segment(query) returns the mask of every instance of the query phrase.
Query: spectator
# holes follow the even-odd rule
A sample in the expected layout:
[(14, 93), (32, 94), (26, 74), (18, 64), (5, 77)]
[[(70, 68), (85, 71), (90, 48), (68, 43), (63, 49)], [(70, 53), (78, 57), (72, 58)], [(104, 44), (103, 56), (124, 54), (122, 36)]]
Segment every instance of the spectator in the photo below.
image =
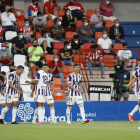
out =
[(33, 26), (34, 38), (36, 38), (36, 31), (42, 32), (40, 31), (46, 31), (46, 19), (43, 17), (41, 12), (38, 12), (37, 15), (38, 16), (33, 19)]
[(60, 24), (62, 24), (59, 18), (55, 18), (54, 21), (54, 25), (51, 26), (50, 30), (51, 36), (54, 40), (58, 40), (64, 42), (65, 42), (65, 38), (64, 40), (63, 35), (65, 32), (65, 31), (62, 25)]
[(3, 1), (0, 1), (1, 3), (0, 7), (0, 11), (1, 13), (5, 12), (5, 0), (1, 0)]
[(3, 38), (4, 28), (2, 27), (0, 27), (0, 43), (4, 42), (3, 41)]
[[(99, 50), (100, 49), (112, 49), (112, 44), (111, 39), (107, 37), (108, 32), (106, 31), (104, 31), (102, 32), (103, 36), (102, 37), (98, 39)], [(116, 56), (115, 52), (111, 50), (102, 50), (103, 55), (107, 54)]]
[(33, 33), (32, 27), (29, 26), (29, 21), (30, 20), (26, 19), (25, 19), (24, 23), (25, 21), (25, 26), (20, 28), (20, 31), (24, 32), (23, 33), (23, 35), (27, 42), (32, 42), (33, 38), (30, 37), (34, 34)]
[(103, 16), (103, 18), (107, 21), (108, 20), (113, 21), (117, 18), (113, 16), (114, 8), (113, 4), (109, 2), (111, 1), (109, 0), (104, 0), (104, 2), (100, 3), (101, 16), (102, 14)]
[(84, 43), (96, 43), (96, 40), (92, 38), (91, 39), (91, 35), (93, 35), (93, 33), (88, 23), (88, 20), (87, 19), (83, 19), (82, 21), (82, 25), (78, 27), (78, 31), (79, 37), (83, 44)]
[[(61, 78), (62, 84), (64, 84), (64, 77), (62, 71), (62, 63), (59, 59), (59, 56), (58, 55), (54, 55), (54, 60), (49, 63), (50, 71), (51, 74), (52, 72), (53, 77)], [(61, 85), (61, 89), (63, 89), (63, 85)]]
[(77, 3), (76, 0), (69, 0), (71, 1), (67, 3), (63, 8), (63, 9), (67, 10), (65, 9), (70, 9), (72, 11), (72, 15), (73, 17), (77, 17), (78, 20), (82, 20), (83, 14), (84, 12), (85, 14), (85, 11), (83, 7), (80, 3)]
[(89, 66), (90, 78), (93, 79), (93, 66), (100, 66), (101, 70), (101, 78), (105, 79), (104, 74), (104, 67), (103, 58), (102, 51), (101, 50), (97, 50), (97, 45), (92, 45), (90, 48), (91, 50), (88, 56), (89, 58)]
[(71, 31), (76, 32), (76, 24), (75, 26), (77, 19), (77, 18), (72, 16), (71, 11), (72, 10), (66, 9), (65, 12), (65, 14), (62, 18), (62, 25), (65, 29), (65, 31)]
[(28, 13), (30, 24), (31, 26), (32, 24), (33, 18), (36, 17), (38, 12), (41, 12), (41, 9), (39, 5), (38, 4), (38, 0), (32, 0), (32, 3), (29, 5), (28, 9)]
[(15, 71), (14, 66), (14, 64), (10, 64), (9, 67), (9, 72), (11, 72)]
[(117, 55), (118, 57), (117, 56), (119, 63), (123, 63), (121, 62), (124, 61), (126, 66), (132, 66), (133, 70), (135, 69), (136, 65), (136, 59), (130, 59), (132, 58), (132, 54), (130, 50), (127, 50), (127, 43), (124, 42), (123, 45), (123, 49), (125, 50), (119, 50)]
[(113, 25), (110, 29), (109, 36), (112, 41), (113, 46), (114, 44), (115, 43), (122, 43), (126, 42), (123, 40), (124, 36), (124, 32), (123, 27), (119, 25), (119, 20), (117, 19), (115, 20), (114, 21), (114, 27)]
[(6, 5), (5, 8), (5, 13), (4, 11), (1, 15), (1, 21), (3, 28), (4, 26), (3, 40), (4, 42), (5, 40), (5, 35), (6, 31), (17, 31), (17, 30), (14, 26), (14, 21), (15, 23), (16, 19), (13, 13), (9, 12), (11, 11), (10, 6)]
[(2, 43), (1, 45), (0, 56), (0, 67), (3, 66), (9, 66), (11, 63), (10, 59), (11, 57), (10, 52), (6, 45), (6, 43)]
[(25, 38), (23, 36), (23, 32), (22, 31), (18, 31), (17, 35), (18, 34), (17, 36), (13, 38), (12, 43), (12, 52), (13, 56), (17, 54), (21, 54), (26, 55), (28, 56), (27, 47), (27, 42)]
[(73, 67), (74, 64), (75, 63), (70, 60), (74, 57), (74, 54), (76, 53), (73, 53), (69, 42), (65, 41), (64, 44), (64, 49), (63, 47), (60, 51), (60, 59), (64, 66), (65, 65), (70, 65), (68, 66), (72, 65)]
[(93, 38), (95, 38), (95, 33), (98, 32), (105, 30), (108, 32), (108, 29), (104, 27), (103, 28), (103, 24), (107, 23), (106, 22), (103, 17), (104, 16), (100, 15), (100, 9), (98, 8), (95, 9), (95, 14), (92, 15), (90, 19), (90, 23), (93, 33)]
[(42, 56), (44, 56), (43, 50), (39, 45), (38, 47), (38, 43), (36, 39), (34, 39), (33, 42), (33, 46), (29, 48), (28, 47), (28, 52), (30, 64), (30, 67), (34, 66), (37, 61), (39, 61)]
[[(72, 47), (73, 53), (78, 54), (79, 54), (79, 50), (82, 49), (83, 49), (83, 44), (81, 40), (79, 40), (79, 36), (78, 35), (74, 35), (72, 41), (71, 39), (70, 43)], [(85, 55), (85, 53), (86, 52), (82, 51), (82, 54)]]
[(49, 20), (53, 20), (57, 17), (55, 16), (54, 15), (54, 11), (55, 7), (57, 11), (58, 10), (62, 8), (57, 4), (55, 0), (48, 0), (50, 1), (46, 1), (44, 4), (43, 13), (44, 17), (45, 17)]
[(53, 54), (57, 54), (58, 52), (55, 48), (54, 50), (52, 46), (51, 48), (51, 43), (58, 42), (63, 42), (61, 41), (55, 40), (49, 37), (48, 33), (44, 31), (44, 32), (41, 33), (42, 37), (43, 38), (39, 38), (38, 41), (39, 46), (43, 46), (44, 52), (44, 53)]

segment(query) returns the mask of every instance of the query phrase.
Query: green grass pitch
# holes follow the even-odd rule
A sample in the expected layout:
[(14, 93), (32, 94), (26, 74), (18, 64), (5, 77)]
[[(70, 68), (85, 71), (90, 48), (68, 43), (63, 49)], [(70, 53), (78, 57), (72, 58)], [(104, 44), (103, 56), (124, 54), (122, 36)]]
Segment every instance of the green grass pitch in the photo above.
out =
[(129, 121), (106, 121), (108, 122), (102, 121), (99, 122), (97, 121), (94, 122), (90, 122), (87, 124), (81, 124), (81, 122), (74, 122), (73, 121), (71, 125), (66, 124), (66, 122), (59, 122), (56, 124), (52, 124), (48, 122), (44, 124), (39, 124), (39, 125), (28, 123), (22, 123), (18, 125), (12, 125), (9, 123), (5, 125), (0, 125), (0, 140), (139, 140), (140, 138), (140, 130), (137, 129), (140, 125), (139, 121), (134, 121), (134, 123), (130, 123)]

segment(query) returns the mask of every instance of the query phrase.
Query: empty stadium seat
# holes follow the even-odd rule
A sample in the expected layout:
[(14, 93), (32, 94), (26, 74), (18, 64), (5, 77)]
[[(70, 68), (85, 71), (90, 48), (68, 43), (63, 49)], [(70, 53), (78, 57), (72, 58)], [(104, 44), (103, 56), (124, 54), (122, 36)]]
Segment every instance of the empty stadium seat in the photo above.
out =
[(74, 72), (74, 70), (73, 66), (63, 66), (63, 73), (64, 77), (67, 77), (70, 73)]
[(114, 55), (104, 55), (103, 58), (104, 66), (107, 67), (114, 67), (115, 62), (115, 58)]
[(86, 11), (87, 18), (89, 22), (90, 21), (91, 15), (95, 14), (95, 10), (89, 9)]
[(54, 93), (54, 100), (57, 101), (63, 101), (64, 99), (65, 94), (63, 90), (55, 90)]
[(23, 73), (21, 74), (20, 78), (28, 78), (29, 72), (29, 67), (25, 66), (24, 69)]
[(25, 26), (24, 20), (18, 20), (17, 23), (17, 28), (19, 32), (20, 30), (21, 29), (19, 28), (24, 27), (24, 24)]
[(53, 48), (57, 50), (58, 50), (58, 54), (60, 54), (60, 51), (63, 47), (64, 49), (64, 44), (62, 43), (54, 43), (54, 44)]
[(52, 20), (48, 20), (46, 25), (47, 27), (47, 32), (50, 32), (50, 28), (53, 24), (54, 26), (54, 21)]
[(5, 38), (7, 42), (11, 42), (12, 39), (17, 36), (17, 32), (10, 31), (6, 31)]
[(85, 62), (85, 56), (84, 55), (80, 55), (80, 56), (79, 58), (79, 54), (75, 54), (73, 58), (74, 63), (80, 63), (84, 64)]
[(96, 32), (95, 35), (95, 40), (98, 41), (98, 39), (102, 37), (102, 32)]
[(138, 57), (138, 50), (131, 50), (133, 60), (134, 59), (139, 59), (140, 57), (139, 55)]
[(27, 43), (28, 48), (32, 47), (34, 45), (30, 42)]
[(117, 54), (119, 50), (123, 49), (123, 48), (121, 43), (114, 43), (113, 49), (114, 47), (114, 52)]
[(78, 34), (75, 32), (71, 32), (69, 31), (65, 33), (65, 37), (68, 42), (73, 39), (73, 36)]
[(16, 54), (18, 55), (14, 55), (14, 66), (16, 66), (16, 67), (20, 65), (25, 66), (26, 59), (25, 55), (24, 55)]
[(61, 85), (62, 81), (61, 83), (61, 78), (53, 78), (54, 88), (56, 90), (61, 90)]
[(2, 66), (1, 69), (1, 71), (9, 72), (9, 66)]
[(49, 64), (51, 60), (52, 62), (54, 55), (49, 54), (45, 54), (44, 57), (46, 58), (46, 62)]
[(58, 14), (58, 17), (63, 17), (65, 14), (65, 10), (64, 9), (60, 9), (57, 14)]
[(16, 16), (15, 11), (13, 11), (14, 16), (15, 14), (16, 20), (20, 20), (21, 17), (24, 17), (24, 10), (20, 9), (16, 9), (16, 12), (20, 12), (21, 15), (20, 16)]
[(90, 51), (90, 47), (91, 45), (95, 45), (95, 43), (84, 43), (83, 48), (86, 50), (84, 50), (86, 54), (87, 55), (88, 55)]
[(114, 22), (112, 21), (107, 20), (105, 26), (106, 29), (107, 27), (109, 33), (110, 29), (114, 24)]
[(138, 48), (139, 50), (140, 46), (140, 37), (128, 36), (130, 37), (124, 37), (125, 42), (127, 42), (128, 48)]
[(76, 32), (78, 32), (78, 27), (82, 25), (82, 20), (77, 20), (76, 23)]
[(36, 66), (35, 66), (31, 67), (31, 69), (32, 79), (36, 78), (34, 76), (34, 72), (36, 68)]
[(38, 39), (42, 37), (41, 34), (42, 33), (38, 31), (37, 33), (36, 31), (36, 39)]

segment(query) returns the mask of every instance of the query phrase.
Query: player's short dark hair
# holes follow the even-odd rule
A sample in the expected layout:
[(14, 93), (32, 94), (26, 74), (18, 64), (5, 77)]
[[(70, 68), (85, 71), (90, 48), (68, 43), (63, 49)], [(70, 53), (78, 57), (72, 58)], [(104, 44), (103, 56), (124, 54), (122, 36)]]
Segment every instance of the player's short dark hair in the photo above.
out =
[(0, 81), (1, 79), (3, 83), (4, 80), (4, 77), (0, 75)]
[(25, 19), (24, 22), (29, 21), (29, 19)]
[(42, 66), (46, 66), (49, 67), (49, 64), (46, 63)]
[(73, 39), (79, 39), (79, 35), (75, 35), (74, 34)]
[(127, 46), (127, 43), (125, 42), (121, 45), (123, 46)]
[(42, 15), (42, 12), (38, 11), (40, 12), (37, 12), (37, 16)]
[(23, 69), (25, 68), (21, 65), (20, 65), (16, 68), (19, 69)]
[(69, 44), (68, 40), (67, 42), (66, 40), (64, 43), (64, 46)]
[(73, 67), (79, 66), (79, 64), (77, 63), (73, 65), (75, 66)]
[(2, 75), (6, 75), (6, 72), (4, 71), (1, 72)]
[(9, 67), (10, 69), (11, 66), (14, 67), (14, 64), (10, 64)]
[(45, 60), (46, 63), (46, 58), (43, 56), (38, 60), (40, 61)]
[(40, 68), (44, 67), (43, 66), (43, 63), (40, 61), (38, 61), (35, 63), (37, 67), (38, 66)]
[(18, 31), (17, 34), (24, 33), (22, 31)]
[(91, 44), (90, 49), (96, 49), (97, 47), (97, 45), (92, 45)]

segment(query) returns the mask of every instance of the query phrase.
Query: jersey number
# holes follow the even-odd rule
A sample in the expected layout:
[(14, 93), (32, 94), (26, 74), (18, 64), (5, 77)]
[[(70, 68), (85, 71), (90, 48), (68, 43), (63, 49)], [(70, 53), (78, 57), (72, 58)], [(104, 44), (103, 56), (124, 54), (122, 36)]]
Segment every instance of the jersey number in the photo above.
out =
[(43, 80), (43, 84), (46, 84), (47, 82), (47, 76), (42, 76)]

